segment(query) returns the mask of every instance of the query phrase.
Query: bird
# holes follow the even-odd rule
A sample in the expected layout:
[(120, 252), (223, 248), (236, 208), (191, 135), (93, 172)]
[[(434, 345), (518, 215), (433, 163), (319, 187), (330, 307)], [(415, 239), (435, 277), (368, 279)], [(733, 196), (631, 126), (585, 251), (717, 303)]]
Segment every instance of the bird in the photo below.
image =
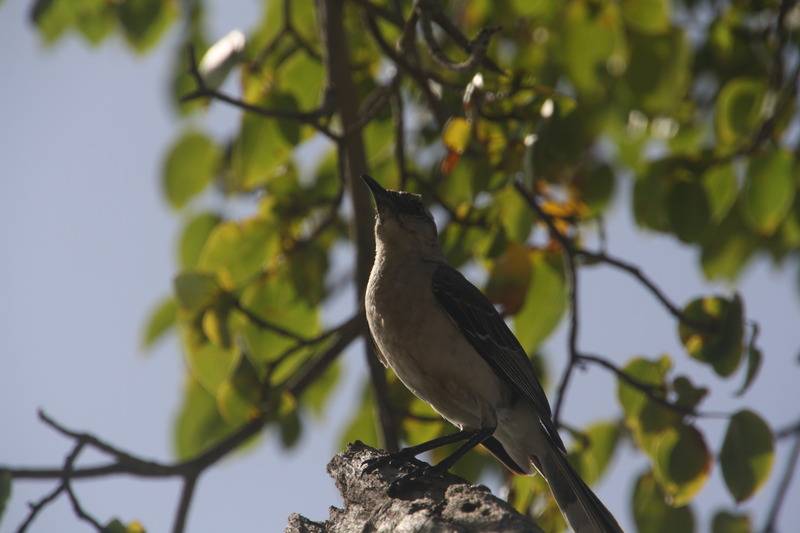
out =
[(422, 471), (405, 474), (405, 479), (427, 473), (442, 475), (472, 448), (481, 444), (514, 473), (525, 475), (541, 474), (547, 482), (558, 506), (572, 529), (578, 533), (606, 533), (622, 531), (616, 520), (568, 462), (564, 444), (552, 419), (551, 408), (526, 353), (495, 307), (484, 294), (446, 261), (438, 237), (434, 220), (419, 194), (385, 189), (373, 177), (361, 175), (375, 202), (375, 256), (365, 293), (365, 311), (376, 354), (385, 367), (389, 367), (409, 390), (460, 431), (402, 449), (398, 452), (368, 462), (365, 471), (400, 458), (410, 458), (446, 444), (461, 442), (457, 450), (434, 466), (421, 466)]

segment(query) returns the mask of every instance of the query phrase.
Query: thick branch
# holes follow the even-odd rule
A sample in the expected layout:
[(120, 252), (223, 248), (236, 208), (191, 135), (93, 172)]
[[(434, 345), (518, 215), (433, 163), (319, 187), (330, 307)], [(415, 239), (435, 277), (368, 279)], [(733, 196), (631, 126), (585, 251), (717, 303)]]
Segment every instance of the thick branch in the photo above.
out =
[[(374, 255), (374, 241), (373, 232), (374, 216), (368, 192), (360, 181), (360, 175), (368, 172), (367, 160), (360, 128), (352, 127), (359, 122), (357, 90), (351, 77), (352, 70), (344, 23), (343, 0), (317, 0), (325, 52), (324, 60), (328, 77), (328, 86), (334, 91), (337, 110), (345, 133), (342, 140), (347, 166), (346, 185), (353, 208), (352, 234), (356, 247), (356, 276), (359, 303), (363, 299)], [(390, 450), (396, 450), (398, 446), (397, 430), (388, 395), (385, 373), (373, 351), (371, 343), (366, 342), (366, 358), (376, 398), (383, 445)]]
[(492, 531), (537, 533), (541, 531), (537, 525), (515, 511), (512, 506), (492, 495), (485, 487), (472, 485), (453, 475), (439, 476), (422, 474), (419, 479), (390, 494), (390, 483), (402, 474), (422, 464), (414, 459), (396, 462), (382, 467), (368, 474), (363, 473), (363, 463), (384, 454), (356, 441), (329, 463), (328, 472), (334, 479), (344, 502), (343, 509), (332, 507), (327, 521), (316, 522), (296, 514), (290, 516), (286, 533), (317, 533), (349, 531), (454, 531), (469, 533)]

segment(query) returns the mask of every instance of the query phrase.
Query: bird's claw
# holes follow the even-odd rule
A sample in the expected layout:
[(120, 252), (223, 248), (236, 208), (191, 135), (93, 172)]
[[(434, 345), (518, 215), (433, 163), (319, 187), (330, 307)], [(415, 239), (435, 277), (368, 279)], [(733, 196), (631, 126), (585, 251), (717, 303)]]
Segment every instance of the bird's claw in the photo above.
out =
[(363, 469), (363, 473), (368, 473), (387, 465), (398, 466), (408, 460), (409, 458), (406, 454), (398, 453), (393, 454), (389, 454), (371, 458), (362, 462)]
[(389, 495), (394, 496), (405, 490), (428, 482), (433, 479), (444, 479), (446, 472), (439, 468), (425, 464), (416, 466), (412, 470), (401, 475), (392, 481), (389, 485)]

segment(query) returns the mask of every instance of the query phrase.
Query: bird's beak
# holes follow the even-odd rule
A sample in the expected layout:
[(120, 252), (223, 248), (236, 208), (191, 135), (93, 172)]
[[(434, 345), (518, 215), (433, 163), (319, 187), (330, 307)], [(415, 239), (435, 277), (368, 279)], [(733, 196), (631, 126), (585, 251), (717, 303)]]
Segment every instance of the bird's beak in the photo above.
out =
[(385, 189), (375, 180), (371, 177), (362, 173), (361, 177), (364, 182), (368, 186), (375, 201), (377, 209), (379, 213), (385, 209), (392, 207), (392, 198), (390, 193)]

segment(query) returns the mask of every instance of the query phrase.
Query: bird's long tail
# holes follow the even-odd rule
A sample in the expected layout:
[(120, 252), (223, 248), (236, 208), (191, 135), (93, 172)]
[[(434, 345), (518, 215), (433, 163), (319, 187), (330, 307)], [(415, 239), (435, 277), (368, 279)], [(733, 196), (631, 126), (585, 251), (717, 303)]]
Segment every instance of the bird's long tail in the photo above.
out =
[(572, 467), (563, 452), (552, 446), (547, 452), (536, 458), (534, 462), (547, 481), (558, 505), (573, 530), (577, 533), (619, 533), (623, 531), (613, 516)]

